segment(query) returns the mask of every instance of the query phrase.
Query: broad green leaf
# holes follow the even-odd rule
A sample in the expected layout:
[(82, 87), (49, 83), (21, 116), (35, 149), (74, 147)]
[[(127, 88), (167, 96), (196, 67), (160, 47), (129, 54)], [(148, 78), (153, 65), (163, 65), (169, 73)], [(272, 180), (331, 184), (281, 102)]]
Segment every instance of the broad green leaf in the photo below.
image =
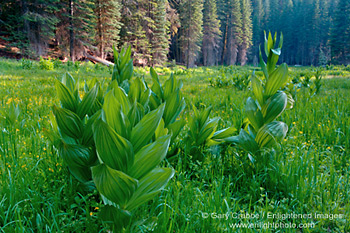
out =
[(156, 167), (165, 157), (167, 153), (168, 149), (170, 143), (171, 135), (167, 135), (162, 137), (161, 137), (154, 142), (145, 146), (135, 154), (135, 159), (134, 164), (129, 170), (128, 174), (133, 177), (139, 180)]
[(119, 135), (108, 125), (100, 119), (95, 121), (92, 128), (94, 135), (94, 139), (99, 158), (107, 165), (113, 169), (119, 170), (124, 172), (128, 171), (128, 168), (133, 165), (134, 157), (133, 149), (131, 143), (124, 138)]
[(98, 217), (105, 223), (113, 225), (113, 232), (122, 232), (122, 228), (128, 225), (130, 221), (132, 216), (130, 212), (125, 210), (123, 210), (115, 206), (110, 205), (106, 205), (101, 208)]
[(155, 132), (155, 139), (157, 139), (168, 134), (168, 129), (164, 127), (164, 121), (162, 118)]
[(59, 108), (55, 106), (53, 106), (53, 112), (56, 118), (56, 121), (59, 128), (61, 132), (62, 133), (70, 137), (75, 138), (77, 139), (81, 137), (83, 133), (83, 126), (81, 121), (79, 117), (73, 112), (67, 109), (61, 108)]
[(166, 101), (165, 109), (164, 112), (164, 116), (165, 126), (167, 126), (172, 123), (175, 122), (180, 113), (182, 112), (186, 105), (185, 106), (185, 102), (183, 98), (181, 98), (179, 92), (174, 92), (174, 93), (170, 95)]
[(281, 49), (279, 48), (275, 49), (272, 49), (269, 58), (268, 56), (267, 69), (268, 73), (271, 74), (274, 70), (278, 61), (279, 57), (279, 56), (281, 53)]
[(270, 79), (269, 78), (269, 75), (267, 71), (266, 63), (264, 62), (260, 48), (259, 46), (259, 63), (262, 70), (264, 74), (266, 80)]
[(176, 88), (176, 80), (173, 75), (172, 73), (169, 78), (169, 79), (166, 80), (163, 86), (163, 90), (164, 98), (166, 101), (170, 95), (174, 92), (175, 92)]
[(98, 91), (98, 87), (96, 84), (84, 97), (82, 101), (78, 106), (77, 110), (77, 114), (82, 120), (88, 112), (89, 112), (93, 105), (96, 99)]
[(82, 144), (86, 146), (90, 146), (94, 145), (93, 133), (92, 128), (93, 123), (99, 118), (101, 117), (101, 110), (100, 110), (97, 112), (87, 120), (87, 122), (84, 128), (84, 131), (82, 137)]
[(165, 188), (170, 179), (174, 176), (175, 172), (172, 168), (155, 168), (139, 181), (139, 184), (137, 189), (132, 197), (127, 204), (126, 207), (127, 210), (131, 211), (148, 201), (154, 198), (161, 190)]
[(294, 105), (294, 101), (295, 102), (291, 94), (289, 93), (287, 93), (287, 104), (286, 109), (292, 109)]
[(84, 146), (73, 144), (68, 144), (64, 142), (61, 140), (59, 144), (57, 145), (58, 153), (63, 159), (64, 160), (66, 164), (73, 166), (79, 166), (81, 167), (88, 166), (88, 164), (90, 152), (89, 148)]
[(152, 66), (150, 69), (150, 72), (153, 82), (152, 88), (151, 88), (154, 93), (161, 99), (163, 99), (163, 91), (161, 85), (159, 81), (159, 79), (158, 75), (153, 68)]
[(245, 130), (241, 129), (241, 130), (238, 136), (238, 142), (237, 144), (242, 148), (247, 151), (253, 153), (251, 154), (255, 154), (258, 149), (259, 149), (258, 145), (252, 136), (248, 134)]
[(160, 107), (150, 112), (142, 118), (140, 122), (133, 128), (131, 134), (130, 141), (134, 147), (134, 151), (136, 152), (140, 150), (144, 145), (148, 144), (154, 134), (155, 131), (162, 117), (164, 110), (165, 105), (163, 103)]
[(133, 72), (133, 61), (130, 59), (128, 63), (124, 66), (120, 72), (121, 82), (123, 82), (125, 80), (130, 80), (132, 76)]
[(72, 75), (71, 74), (67, 72), (67, 74), (66, 72), (64, 76), (63, 74), (62, 80), (62, 84), (66, 86), (71, 92), (72, 94), (75, 90), (76, 82)]
[(288, 78), (288, 68), (286, 64), (284, 62), (283, 64), (279, 66), (276, 70), (273, 71), (266, 83), (265, 88), (265, 94), (268, 98), (269, 97), (275, 94), (279, 88), (280, 88), (287, 82)]
[(87, 167), (76, 166), (70, 165), (68, 163), (68, 168), (70, 172), (79, 182), (84, 183), (88, 182), (92, 180), (92, 175), (90, 167), (85, 166)]
[(143, 106), (139, 103), (135, 101), (131, 108), (127, 116), (128, 119), (130, 123), (130, 126), (133, 127), (143, 118), (145, 110)]
[(247, 100), (245, 108), (245, 112), (249, 120), (249, 121), (256, 131), (257, 130), (264, 124), (264, 119), (262, 114), (260, 110), (253, 99), (250, 96)]
[(273, 42), (275, 41), (273, 41), (271, 32), (269, 32), (268, 37), (267, 45), (267, 49), (268, 51), (267, 56), (269, 56), (270, 51), (274, 48), (274, 44)]
[(285, 109), (287, 105), (287, 95), (283, 92), (278, 92), (267, 100), (265, 105), (263, 106), (262, 111), (264, 118), (264, 123), (266, 124), (271, 122), (277, 118)]
[(277, 46), (281, 49), (283, 45), (283, 34), (282, 31), (280, 35), (279, 46)]
[(257, 134), (255, 140), (258, 144), (260, 148), (265, 147), (271, 147), (278, 143), (285, 137), (288, 130), (288, 126), (283, 122), (273, 121), (272, 123), (266, 124), (261, 128), (260, 129)]
[(226, 128), (219, 131), (216, 131), (213, 136), (212, 139), (217, 140), (222, 140), (233, 135), (233, 134), (236, 130), (236, 128), (234, 127), (228, 127), (230, 128)]
[(197, 146), (202, 144), (206, 142), (205, 141), (209, 140), (214, 134), (218, 125), (220, 118), (216, 117), (216, 118), (211, 119), (204, 124), (200, 130), (199, 134), (196, 139)]
[(173, 123), (167, 126), (167, 127), (169, 130), (172, 136), (171, 141), (175, 140), (175, 139), (178, 135), (184, 126), (186, 122), (185, 121), (184, 119), (179, 119), (181, 120), (176, 121)]
[(72, 111), (75, 112), (78, 104), (74, 97), (72, 92), (63, 84), (60, 81), (56, 80), (55, 83), (56, 90), (61, 103), (62, 107)]
[(149, 106), (151, 110), (153, 110), (157, 108), (162, 102), (161, 101), (154, 92), (151, 92), (151, 94), (149, 100)]
[(112, 169), (105, 164), (103, 164), (92, 167), (92, 177), (98, 191), (107, 198), (112, 201), (118, 205), (124, 210), (125, 205), (133, 195), (136, 189), (138, 184), (137, 180), (120, 171)]
[(264, 49), (266, 57), (270, 56), (269, 55), (269, 51), (268, 46), (269, 48), (268, 44), (268, 40), (266, 36), (266, 31), (264, 31)]
[(122, 109), (121, 103), (116, 99), (112, 91), (109, 91), (105, 97), (103, 108), (103, 113), (106, 119), (107, 124), (120, 135), (125, 138), (129, 138), (129, 134), (127, 125), (126, 123), (127, 119), (125, 119), (125, 115), (123, 114)]
[(207, 108), (200, 113), (199, 126), (199, 127), (203, 127), (206, 122), (209, 121), (209, 116), (212, 109), (211, 105), (210, 107)]
[(131, 105), (127, 96), (127, 95), (123, 89), (119, 87), (115, 87), (117, 88), (113, 88), (113, 92), (114, 96), (119, 103), (120, 106), (124, 114), (126, 114), (130, 111)]
[(259, 78), (253, 72), (253, 75), (251, 77), (251, 81), (253, 93), (259, 104), (261, 107), (263, 104), (263, 87)]

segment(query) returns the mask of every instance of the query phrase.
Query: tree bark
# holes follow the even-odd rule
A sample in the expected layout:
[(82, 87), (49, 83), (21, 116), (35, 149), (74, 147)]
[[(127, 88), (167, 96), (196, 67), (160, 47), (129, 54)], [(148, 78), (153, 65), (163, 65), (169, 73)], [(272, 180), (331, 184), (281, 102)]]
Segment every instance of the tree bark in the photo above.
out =
[(75, 55), (74, 46), (75, 40), (74, 35), (73, 24), (74, 8), (73, 0), (69, 0), (69, 14), (70, 12), (69, 20), (70, 30), (69, 28), (70, 40), (70, 56), (72, 61), (74, 62), (75, 60)]

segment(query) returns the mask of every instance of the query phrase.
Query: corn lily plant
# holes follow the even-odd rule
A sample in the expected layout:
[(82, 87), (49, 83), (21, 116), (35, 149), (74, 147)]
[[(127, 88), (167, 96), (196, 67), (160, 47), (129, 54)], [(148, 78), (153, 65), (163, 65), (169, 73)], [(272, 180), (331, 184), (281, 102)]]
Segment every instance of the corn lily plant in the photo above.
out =
[[(151, 91), (144, 82), (138, 78), (131, 80), (132, 70), (130, 66), (130, 54), (129, 49), (119, 54), (115, 52), (115, 64), (112, 80), (106, 90), (102, 89), (99, 82), (93, 81), (84, 87), (85, 93), (84, 97), (80, 99), (78, 88), (78, 82), (68, 74), (60, 81), (56, 80), (56, 87), (61, 104), (60, 108), (54, 105), (52, 123), (55, 136), (53, 140), (59, 154), (63, 159), (72, 175), (84, 184), (93, 184), (99, 192), (105, 205), (101, 208), (100, 215), (103, 221), (110, 224), (113, 231), (118, 232), (124, 228), (130, 221), (133, 210), (153, 198), (163, 189), (174, 174), (174, 170), (170, 168), (163, 168), (158, 166), (166, 156), (172, 136), (165, 128), (164, 119), (167, 104), (163, 103), (151, 109), (149, 106)], [(128, 87), (128, 93), (120, 85)]]
[(262, 80), (253, 73), (251, 77), (251, 83), (252, 91), (254, 96), (248, 98), (245, 107), (245, 112), (248, 119), (248, 123), (244, 129), (242, 128), (238, 136), (234, 136), (227, 139), (227, 141), (231, 142), (248, 152), (248, 156), (253, 164), (266, 161), (263, 157), (263, 153), (267, 149), (271, 149), (278, 145), (285, 136), (288, 130), (288, 126), (284, 122), (276, 121), (276, 118), (282, 114), (284, 110), (293, 107), (294, 99), (281, 90), (285, 85), (288, 80), (288, 66), (284, 63), (276, 68), (276, 64), (280, 55), (283, 42), (283, 35), (281, 34), (278, 47), (276, 42), (277, 32), (273, 39), (270, 32), (267, 39), (265, 38), (264, 50), (267, 57), (267, 63), (263, 61), (261, 50), (259, 55), (260, 59), (260, 66), (263, 72), (264, 76)]

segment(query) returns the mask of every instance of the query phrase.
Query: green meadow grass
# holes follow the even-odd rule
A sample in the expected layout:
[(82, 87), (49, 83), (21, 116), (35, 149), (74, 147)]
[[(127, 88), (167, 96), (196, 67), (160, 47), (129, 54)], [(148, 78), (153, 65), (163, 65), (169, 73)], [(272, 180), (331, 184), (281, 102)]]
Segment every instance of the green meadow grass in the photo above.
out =
[[(350, 135), (350, 72), (335, 70), (322, 81), (320, 94), (311, 96), (307, 88), (302, 88), (298, 91), (294, 108), (283, 113), (280, 119), (288, 124), (289, 130), (286, 138), (275, 155), (275, 160), (262, 174), (253, 174), (249, 168), (246, 154), (233, 146), (227, 145), (204, 148), (202, 152), (204, 158), (202, 162), (191, 162), (190, 157), (183, 152), (172, 162), (165, 162), (165, 166), (173, 166), (176, 171), (175, 177), (170, 181), (166, 189), (152, 201), (138, 209), (126, 232), (350, 232), (350, 155), (349, 151)], [(59, 104), (54, 87), (54, 79), (61, 76), (67, 71), (80, 79), (82, 88), (84, 80), (95, 78), (110, 80), (111, 74), (107, 67), (83, 65), (79, 68), (63, 66), (50, 71), (40, 70), (36, 62), (31, 70), (22, 69), (20, 62), (1, 59), (0, 64), (0, 109), (7, 112), (12, 104), (19, 105), (21, 112), (16, 122), (12, 125), (4, 120), (0, 121), (0, 232), (108, 232), (108, 228), (102, 224), (98, 217), (99, 209), (102, 203), (97, 191), (85, 191), (71, 175), (44, 134), (50, 127), (49, 115), (54, 104)], [(191, 117), (191, 104), (200, 108), (214, 106), (210, 117), (221, 116), (220, 128), (235, 126), (238, 130), (244, 121), (244, 103), (250, 94), (249, 90), (241, 91), (232, 87), (224, 88), (216, 88), (209, 86), (208, 78), (218, 75), (220, 68), (194, 68), (187, 71), (175, 68), (176, 77), (184, 82), (183, 90), (187, 105), (184, 115), (187, 120)], [(149, 85), (151, 81), (146, 69), (136, 69), (136, 75), (144, 76)], [(156, 71), (163, 74), (160, 81), (164, 81), (172, 70), (168, 68), (160, 68)], [(253, 67), (235, 67), (236, 70), (253, 71)], [(249, 224), (239, 226), (233, 224)]]

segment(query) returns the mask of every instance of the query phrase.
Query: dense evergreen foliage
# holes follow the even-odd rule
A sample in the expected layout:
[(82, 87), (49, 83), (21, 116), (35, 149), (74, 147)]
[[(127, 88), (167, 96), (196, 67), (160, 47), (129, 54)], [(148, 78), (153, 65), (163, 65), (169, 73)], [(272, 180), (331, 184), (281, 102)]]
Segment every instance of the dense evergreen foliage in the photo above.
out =
[(169, 59), (190, 67), (197, 65), (211, 65), (258, 64), (258, 47), (263, 41), (263, 31), (281, 31), (284, 35), (284, 52), (280, 57), (281, 62), (304, 65), (323, 65), (331, 62), (346, 64), (350, 62), (349, 54), (350, 34), (350, 0), (344, 0), (155, 0), (139, 0), (135, 1), (115, 0), (102, 1), (98, 0), (6, 0), (0, 2), (0, 38), (9, 42), (9, 46), (18, 47), (22, 55), (33, 58), (45, 55), (61, 57), (69, 57), (73, 60), (81, 58), (87, 49), (104, 59), (114, 45), (121, 47), (127, 44), (132, 45), (134, 62), (144, 65), (162, 65)]

